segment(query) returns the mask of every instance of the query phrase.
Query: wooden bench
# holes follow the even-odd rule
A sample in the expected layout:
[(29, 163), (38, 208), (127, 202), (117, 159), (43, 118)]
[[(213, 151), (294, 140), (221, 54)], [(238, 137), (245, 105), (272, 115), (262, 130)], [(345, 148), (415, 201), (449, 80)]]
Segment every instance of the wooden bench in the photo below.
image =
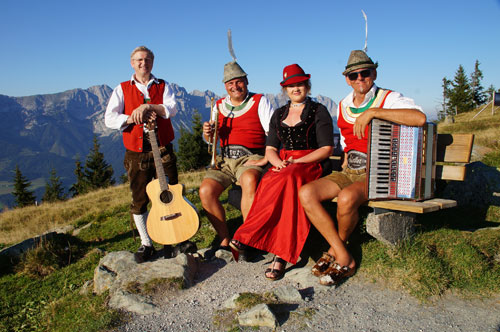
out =
[[(465, 165), (470, 162), (473, 144), (474, 134), (438, 134), (437, 142), (436, 165), (436, 180), (441, 180), (464, 181), (466, 172)], [(372, 201), (368, 201), (365, 205), (375, 208), (398, 211), (410, 212), (422, 214), (456, 206), (456, 201), (445, 199), (434, 198), (432, 199), (418, 202), (398, 200)], [(332, 159), (337, 159), (334, 155)], [(335, 198), (332, 202), (336, 202)]]
[[(373, 212), (368, 215), (366, 222), (366, 228), (368, 233), (383, 242), (392, 245), (396, 244), (402, 240), (413, 235), (416, 214), (422, 214), (457, 206), (456, 200), (436, 198), (417, 202), (400, 200), (368, 201), (365, 205), (373, 209)], [(466, 164), (470, 162), (474, 138), (474, 134), (438, 134), (437, 140), (436, 167), (435, 180), (458, 181), (464, 181), (466, 172)], [(332, 202), (336, 202), (335, 198)]]
[[(366, 229), (368, 233), (384, 243), (394, 245), (404, 239), (412, 236), (414, 232), (414, 226), (416, 218), (416, 214), (423, 214), (457, 206), (457, 202), (449, 199), (435, 198), (418, 202), (399, 200), (369, 201), (363, 205), (373, 208), (373, 212), (368, 214), (366, 222)], [(474, 138), (474, 134), (438, 134), (437, 140), (436, 169), (435, 180), (458, 181), (464, 181), (466, 172), (466, 164), (470, 162)], [(229, 190), (228, 202), (232, 205), (239, 209), (241, 197), (241, 189), (238, 185)], [(331, 156), (332, 164), (340, 165), (340, 156)], [(336, 203), (336, 198), (331, 201)]]

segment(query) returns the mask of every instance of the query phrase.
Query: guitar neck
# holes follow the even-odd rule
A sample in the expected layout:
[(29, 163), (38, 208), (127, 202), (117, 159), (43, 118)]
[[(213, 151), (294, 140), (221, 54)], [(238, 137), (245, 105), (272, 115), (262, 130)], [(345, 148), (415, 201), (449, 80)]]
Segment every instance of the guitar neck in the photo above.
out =
[(148, 131), (148, 134), (152, 149), (154, 160), (157, 175), (160, 185), (161, 190), (163, 191), (168, 190), (168, 184), (162, 163), (158, 144), (156, 136), (154, 129)]

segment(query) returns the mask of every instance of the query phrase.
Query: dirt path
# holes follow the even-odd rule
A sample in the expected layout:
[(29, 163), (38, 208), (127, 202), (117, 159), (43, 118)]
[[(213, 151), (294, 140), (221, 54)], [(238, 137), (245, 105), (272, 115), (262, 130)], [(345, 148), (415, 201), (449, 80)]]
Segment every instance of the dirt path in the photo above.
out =
[[(300, 271), (296, 268), (289, 271), (284, 279), (274, 282), (269, 281), (263, 276), (263, 271), (271, 258), (267, 256), (255, 263), (215, 261), (201, 264), (196, 283), (193, 287), (182, 291), (174, 297), (160, 299), (161, 314), (142, 316), (132, 315), (127, 323), (119, 327), (114, 331), (228, 331), (229, 327), (223, 328), (214, 323), (214, 315), (222, 309), (224, 302), (238, 292), (263, 293), (284, 285), (293, 286), (300, 290), (303, 299), (300, 303), (287, 306), (278, 316), (280, 325), (275, 331), (382, 331), (387, 332), (398, 331), (495, 331), (500, 332), (500, 294), (493, 298), (482, 300), (464, 300), (452, 295), (443, 297), (431, 304), (424, 304), (400, 291), (389, 290), (378, 284), (371, 283), (356, 275), (337, 288), (320, 289), (310, 285), (298, 284), (297, 279), (292, 276)], [(241, 328), (240, 331), (256, 331), (251, 328)], [(260, 331), (270, 331), (270, 328), (261, 328)]]

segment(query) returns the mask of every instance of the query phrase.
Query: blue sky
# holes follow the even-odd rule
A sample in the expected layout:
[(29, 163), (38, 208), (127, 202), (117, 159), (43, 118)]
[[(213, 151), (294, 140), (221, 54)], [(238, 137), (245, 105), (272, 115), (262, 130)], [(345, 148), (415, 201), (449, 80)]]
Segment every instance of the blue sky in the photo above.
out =
[(453, 78), (460, 63), (470, 75), (477, 58), (484, 75), (483, 86), (500, 88), (500, 0), (463, 1), (442, 0), (400, 1), (345, 1), (331, 0), (313, 1), (279, 0), (227, 1), (223, 0), (205, 1), (135, 1), (121, 0), (53, 1), (1, 0), (0, 5), (0, 72), (0, 95), (17, 96), (52, 93), (104, 84), (114, 87), (120, 82), (129, 78), (132, 72), (129, 61), (130, 51), (138, 45), (147, 45), (156, 55), (153, 73), (188, 90), (211, 90), (222, 96), (225, 92), (221, 81), (223, 65), (231, 59), (227, 46), (227, 29), (232, 29), (234, 49), (239, 63), (249, 75), (250, 89), (256, 92), (279, 93), (283, 66), (298, 62), (312, 77), (313, 95), (321, 94), (339, 102), (350, 90), (341, 74), (351, 50), (364, 48), (365, 24), (361, 9), (368, 15), (368, 54), (379, 63), (378, 85), (396, 90), (416, 100), (431, 118), (435, 115), (441, 96), (441, 82), (443, 77)]

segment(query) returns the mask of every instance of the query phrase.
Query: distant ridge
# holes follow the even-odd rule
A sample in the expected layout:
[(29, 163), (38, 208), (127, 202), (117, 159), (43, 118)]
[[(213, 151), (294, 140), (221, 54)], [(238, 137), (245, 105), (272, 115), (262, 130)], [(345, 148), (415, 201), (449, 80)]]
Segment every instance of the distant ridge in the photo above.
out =
[[(97, 135), (107, 162), (112, 164), (116, 178), (123, 174), (123, 147), (120, 133), (105, 127), (103, 117), (112, 89), (106, 85), (99, 85), (83, 89), (73, 89), (58, 93), (20, 97), (11, 97), (0, 94), (0, 109), (3, 119), (0, 123), (0, 192), (0, 203), (11, 206), (13, 201), (5, 182), (12, 182), (15, 166), (19, 165), (22, 173), (29, 181), (39, 183), (36, 192), (38, 199), (43, 195), (44, 179), (49, 176), (50, 170), (53, 166), (67, 188), (76, 181), (73, 174), (77, 157), (83, 164), (92, 144), (93, 134)], [(221, 98), (209, 90), (195, 90), (189, 93), (177, 84), (172, 84), (177, 101), (179, 112), (172, 121), (177, 139), (182, 126), (190, 130), (195, 109), (201, 114), (203, 121), (209, 120), (210, 97)], [(286, 103), (286, 98), (283, 94), (276, 95), (266, 94), (273, 106), (277, 107)], [(319, 96), (315, 98), (333, 112), (337, 106), (330, 98)]]

